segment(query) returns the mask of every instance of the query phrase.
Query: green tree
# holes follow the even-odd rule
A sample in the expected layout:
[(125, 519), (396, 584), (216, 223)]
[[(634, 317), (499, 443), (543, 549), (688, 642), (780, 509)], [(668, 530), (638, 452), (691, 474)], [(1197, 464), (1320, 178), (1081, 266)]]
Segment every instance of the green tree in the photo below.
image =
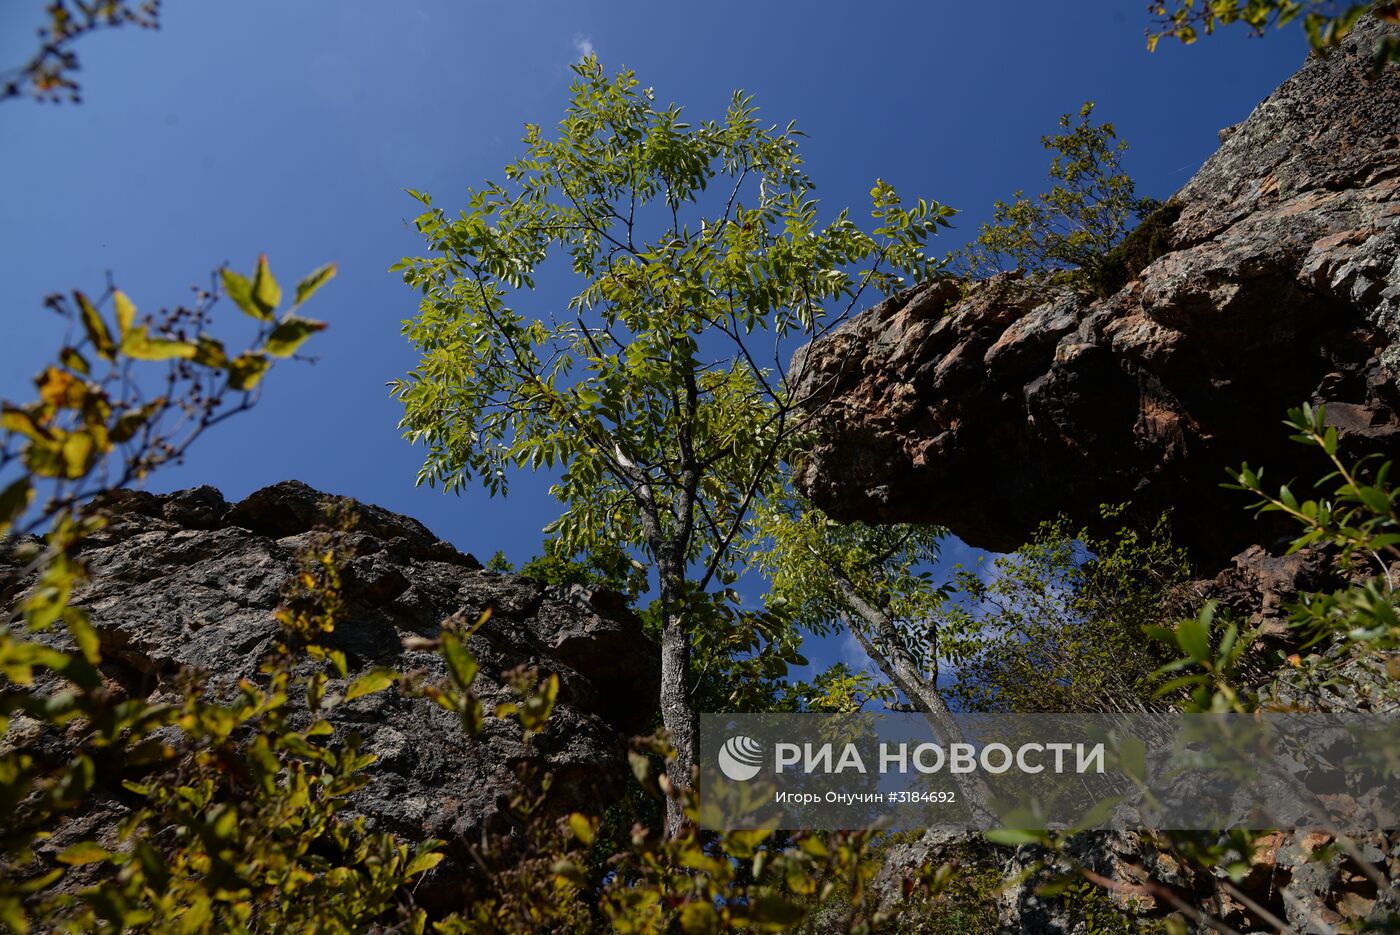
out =
[[(524, 156), (504, 168), (506, 182), (471, 190), (465, 211), (454, 218), (415, 191), (426, 210), (415, 222), (431, 253), (398, 264), (406, 283), (424, 294), (418, 314), (403, 330), (423, 358), (391, 391), (405, 406), (404, 437), (428, 449), (418, 481), (456, 491), (477, 478), (494, 494), (505, 492), (508, 468), (557, 470), (553, 493), (565, 510), (547, 530), (565, 556), (613, 548), (635, 553), (653, 569), (662, 647), (662, 716), (678, 753), (668, 768), (671, 786), (686, 786), (694, 760), (694, 710), (690, 696), (692, 643), (715, 621), (742, 615), (731, 588), (750, 510), (767, 486), (802, 405), (780, 363), (785, 341), (823, 335), (871, 290), (887, 292), (937, 271), (922, 245), (953, 212), (924, 200), (906, 209), (890, 186), (879, 181), (872, 190), (874, 230), (866, 234), (843, 212), (822, 225), (793, 127), (764, 127), (750, 98), (736, 93), (723, 120), (689, 124), (677, 105), (660, 106), (629, 70), (607, 77), (593, 58), (575, 65), (570, 104), (554, 138), (527, 125)], [(556, 305), (535, 291), (536, 275), (550, 258), (564, 261), (581, 287)], [(670, 800), (667, 827), (674, 833), (684, 818), (676, 799)]]
[(1042, 146), (1054, 153), (1048, 175), (1055, 183), (1050, 190), (1033, 198), (1018, 190), (1010, 202), (996, 201), (991, 222), (983, 225), (975, 241), (951, 259), (971, 278), (985, 278), (995, 273), (1017, 270), (1031, 275), (1082, 286), (1096, 283), (1103, 259), (1158, 203), (1137, 196), (1132, 178), (1123, 170), (1122, 159), (1128, 143), (1118, 138), (1113, 123), (1093, 124), (1094, 102), (1085, 102), (1076, 117), (1067, 113), (1059, 118), (1060, 133), (1041, 137)]
[(938, 635), (935, 620), (947, 592), (934, 584), (927, 567), (937, 560), (940, 541), (947, 531), (934, 526), (842, 524), (826, 516), (820, 509), (791, 492), (775, 491), (756, 512), (751, 560), (770, 580), (771, 605), (781, 606), (802, 628), (821, 635), (841, 627), (849, 632), (892, 683), (916, 709), (926, 714), (947, 714), (948, 709), (937, 689)]
[[(869, 526), (861, 523), (842, 524), (826, 516), (820, 509), (786, 489), (773, 490), (756, 512), (750, 561), (770, 578), (770, 605), (779, 608), (799, 626), (820, 634), (839, 626), (851, 634), (883, 674), (944, 743), (963, 742), (964, 736), (938, 683), (941, 646), (940, 614), (948, 588), (934, 585), (929, 567), (938, 557), (939, 544), (946, 531), (940, 527), (920, 525)], [(877, 698), (890, 702), (892, 693), (850, 681), (847, 673), (836, 670), (817, 680), (824, 692), (813, 707), (849, 707), (854, 702)], [(988, 804), (988, 790), (976, 777), (962, 776), (958, 781), (969, 804), (975, 808)]]
[[(1335, 0), (1155, 0), (1148, 9), (1155, 19), (1148, 31), (1148, 47), (1154, 51), (1162, 38), (1175, 38), (1185, 44), (1192, 44), (1202, 35), (1211, 35), (1220, 26), (1242, 24), (1260, 36), (1270, 27), (1281, 28), (1297, 21), (1301, 23), (1313, 49), (1325, 53), (1339, 46), (1351, 32), (1362, 17), (1369, 12), (1389, 21), (1400, 21), (1400, 5), (1390, 0), (1372, 0), (1368, 2), (1339, 2)], [(1400, 62), (1400, 38), (1389, 35), (1381, 38), (1374, 49), (1374, 64), (1378, 69), (1388, 62)]]
[(1166, 654), (1143, 637), (1144, 629), (1173, 619), (1186, 609), (1190, 567), (1183, 549), (1172, 546), (1165, 517), (1147, 534), (1127, 526), (1108, 536), (1095, 536), (1059, 520), (1043, 524), (1032, 540), (1013, 554), (995, 559), (990, 577), (980, 569), (959, 569), (952, 580), (962, 599), (948, 602), (939, 612), (946, 656), (957, 665), (957, 677), (946, 690), (965, 709), (1024, 713), (1135, 712), (1160, 709), (1169, 703), (1154, 698), (1156, 669), (1168, 660)]

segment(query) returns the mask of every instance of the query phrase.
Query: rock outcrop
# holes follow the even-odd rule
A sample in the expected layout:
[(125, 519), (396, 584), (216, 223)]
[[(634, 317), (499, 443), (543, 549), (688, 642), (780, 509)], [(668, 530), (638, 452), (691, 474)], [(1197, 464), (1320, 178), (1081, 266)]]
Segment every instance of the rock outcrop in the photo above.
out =
[[(164, 496), (120, 491), (103, 505), (111, 521), (83, 553), (92, 578), (76, 596), (100, 633), (105, 673), (115, 690), (142, 697), (176, 697), (174, 681), (183, 668), (202, 672), (215, 696), (245, 678), (257, 679), (260, 662), (281, 635), (272, 613), (281, 603), (301, 546), (333, 529), (350, 557), (341, 570), (347, 607), (325, 644), (346, 652), (352, 677), (374, 665), (421, 671), (431, 681), (447, 675), (437, 654), (404, 649), (405, 637), (437, 635), (445, 618), (460, 613), (472, 622), (488, 607), (493, 616), (468, 642), (482, 669), (473, 686), (489, 711), (510, 696), (500, 675), (522, 664), (560, 675), (560, 696), (546, 730), (525, 747), (515, 723), (488, 717), (481, 737), (465, 737), (454, 715), (425, 700), (386, 690), (342, 704), (329, 715), (339, 739), (356, 730), (378, 761), (368, 770), (373, 781), (353, 795), (352, 808), (378, 826), (412, 840), (445, 839), (450, 857), (418, 895), (431, 905), (436, 888), (446, 904), (471, 865), (465, 850), (486, 832), (510, 834), (514, 825), (505, 807), (519, 761), (528, 760), (556, 777), (551, 807), (597, 811), (625, 788), (627, 737), (648, 727), (659, 682), (659, 652), (619, 596), (578, 588), (551, 588), (526, 578), (487, 571), (472, 556), (461, 553), (410, 518), (288, 482), (266, 488), (231, 506), (213, 488), (203, 487)], [(61, 850), (69, 834), (114, 825), (125, 807), (118, 789), (44, 845), (46, 851)], [(11, 594), (28, 584), (0, 548), (0, 594)], [(45, 743), (45, 737), (13, 724), (6, 743)]]
[(1047, 296), (1008, 276), (965, 288), (941, 282), (899, 295), (865, 312), (799, 354), (792, 368), (821, 409), (818, 443), (799, 471), (798, 485), (817, 503), (841, 520), (943, 523), (972, 545), (1006, 551), (1025, 541), (1039, 521), (1061, 511), (1092, 524), (1100, 504), (1130, 501), (1145, 517), (1173, 508), (1177, 534), (1205, 563), (1218, 563), (1269, 534), (1245, 512), (1246, 498), (1219, 489), (1227, 467), (1266, 464), (1277, 481), (1323, 473), (1279, 424), (1289, 406), (1322, 401), (1351, 453), (1400, 453), (1400, 206), (1400, 67), (1370, 77), (1368, 53), (1383, 25), (1367, 19), (1343, 48), (1326, 58), (1313, 57), (1226, 139), (1219, 150), (1168, 204), (1175, 219), (1164, 232), (1165, 250), (1113, 296), (1098, 299), (1068, 292)]

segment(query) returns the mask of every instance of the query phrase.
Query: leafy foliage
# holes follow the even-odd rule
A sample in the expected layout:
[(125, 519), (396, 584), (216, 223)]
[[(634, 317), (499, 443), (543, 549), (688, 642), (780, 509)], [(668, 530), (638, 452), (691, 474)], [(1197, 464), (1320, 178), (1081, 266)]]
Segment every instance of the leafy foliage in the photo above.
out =
[[(546, 542), (543, 552), (524, 562), (517, 572), (523, 576), (554, 586), (580, 585), (591, 588), (602, 588), (614, 591), (632, 600), (639, 598), (646, 588), (646, 567), (621, 549), (600, 548), (583, 555), (570, 557), (559, 554), (551, 542)], [(502, 552), (497, 552), (487, 564), (489, 570), (510, 573), (517, 571)]]
[[(1258, 36), (1270, 27), (1281, 28), (1300, 20), (1313, 49), (1324, 53), (1336, 48), (1350, 33), (1362, 16), (1369, 12), (1391, 21), (1400, 20), (1400, 6), (1389, 0), (1366, 2), (1340, 2), (1336, 0), (1155, 0), (1148, 9), (1154, 17), (1154, 25), (1148, 32), (1148, 48), (1154, 50), (1162, 38), (1175, 38), (1185, 44), (1194, 43), (1202, 35), (1212, 35), (1217, 27), (1241, 23)], [(1400, 40), (1388, 35), (1378, 43), (1374, 51), (1374, 62), (1377, 69), (1389, 62), (1400, 62)]]
[[(325, 327), (323, 323), (296, 315), (296, 305), (278, 319), (275, 301), (253, 313), (235, 291), (229, 290), (234, 302), (259, 320), (252, 342), (241, 352), (230, 351), (224, 342), (208, 333), (218, 288), (197, 292), (195, 305), (143, 316), (126, 294), (112, 286), (95, 301), (81, 291), (49, 297), (47, 306), (70, 322), (70, 342), (35, 380), (37, 399), (23, 405), (3, 403), (0, 413), (0, 534), (9, 532), (44, 488), (48, 497), (20, 532), (32, 531), (67, 513), (76, 525), (76, 508), (99, 491), (139, 482), (160, 466), (180, 459), (191, 444), (208, 429), (254, 406), (259, 383), (275, 358), (291, 356), (278, 336), (291, 321), (306, 332), (300, 340)], [(154, 380), (135, 380), (135, 370), (152, 365), (162, 373)], [(264, 256), (256, 267), (262, 282), (275, 284)], [(228, 269), (221, 271), (225, 284), (248, 283), (244, 277)], [(333, 265), (303, 281), (329, 278)], [(314, 285), (303, 292), (302, 301), (314, 293)]]
[[(327, 675), (346, 677), (345, 655), (319, 647), (316, 638), (332, 630), (340, 605), (336, 553), (330, 549), (311, 550), (279, 617), (286, 637), (264, 666), (261, 682), (242, 681), (231, 698), (211, 702), (198, 675), (188, 674), (175, 701), (129, 698), (105, 677), (98, 633), (72, 595), (85, 576), (80, 552), (85, 538), (106, 524), (90, 500), (116, 483), (132, 483), (179, 456), (207, 429), (254, 404), (257, 391), (237, 362), (256, 361), (259, 376), (271, 366), (276, 333), (290, 321), (307, 322), (308, 335), (322, 324), (276, 312), (281, 292), (262, 258), (246, 296), (237, 291), (247, 280), (225, 269), (235, 303), (260, 321), (253, 345), (235, 356), (206, 331), (215, 294), (200, 293), (197, 306), (141, 318), (130, 298), (113, 288), (96, 303), (80, 292), (50, 300), (51, 307), (69, 317), (77, 337), (36, 380), (37, 401), (4, 407), (0, 466), (20, 473), (4, 487), (0, 532), (50, 526), (44, 539), (11, 540), (18, 556), (28, 559), (32, 583), (16, 600), (0, 638), (0, 730), (22, 723), (52, 737), (61, 753), (38, 756), (24, 744), (7, 744), (0, 756), (0, 920), (12, 931), (27, 932), (35, 915), (47, 926), (86, 931), (170, 930), (354, 932), (407, 899), (403, 885), (435, 864), (434, 841), (413, 849), (338, 816), (344, 797), (361, 785), (367, 758), (353, 735), (336, 744), (323, 714), (344, 700), (390, 687), (398, 678), (377, 669), (358, 677), (339, 696), (326, 693)], [(130, 806), (111, 840), (77, 839), (48, 861), (35, 852), (63, 818), (117, 780)], [(330, 266), (302, 281), (298, 304), (332, 275)], [(140, 378), (155, 367), (159, 396)], [(294, 716), (290, 697), (305, 698), (305, 716)], [(299, 664), (308, 656), (317, 663), (309, 674)], [(30, 509), (41, 486), (50, 496)], [(110, 299), (112, 320), (100, 312)]]
[[(883, 903), (870, 885), (879, 868), (884, 839), (869, 832), (779, 834), (771, 831), (740, 831), (702, 835), (691, 821), (676, 837), (658, 836), (641, 825), (633, 826), (621, 849), (605, 856), (602, 879), (589, 872), (605, 842), (598, 820), (578, 813), (552, 819), (543, 805), (550, 780), (526, 773), (510, 807), (524, 821), (530, 846), (524, 853), (503, 837), (487, 843), (484, 856), (490, 868), (484, 889), (465, 912), (436, 925), (439, 931), (451, 933), (617, 932), (622, 933), (816, 932), (869, 933), (880, 931), (957, 932), (956, 928), (924, 926), (924, 921), (950, 908), (949, 896), (963, 900), (984, 899), (990, 884), (982, 877), (974, 897), (949, 864), (921, 869), (903, 882), (901, 898)], [(664, 738), (658, 735), (635, 739), (631, 762), (642, 789), (655, 798), (675, 797), (693, 820), (700, 816), (694, 791), (675, 789), (653, 764), (675, 754)]]
[(795, 707), (801, 710), (836, 713), (853, 713), (863, 710), (869, 704), (878, 703), (891, 708), (899, 701), (892, 686), (869, 671), (855, 670), (839, 661), (815, 676), (810, 683), (798, 683), (788, 686), (787, 695), (792, 698)]
[(848, 591), (842, 586), (845, 580), (859, 593), (867, 595), (901, 623), (912, 647), (923, 656), (927, 621), (946, 598), (945, 590), (934, 585), (928, 567), (938, 559), (939, 544), (946, 531), (942, 527), (903, 525), (875, 526), (834, 521), (816, 506), (788, 491), (775, 491), (756, 513), (750, 554), (753, 565), (769, 578), (772, 605), (787, 607), (794, 620), (813, 633), (826, 634), (851, 616)]
[(1062, 520), (1043, 525), (1033, 540), (1013, 554), (995, 560), (993, 574), (983, 575), (980, 569), (960, 569), (953, 580), (961, 600), (948, 602), (940, 615), (944, 653), (957, 668), (957, 679), (946, 689), (965, 709), (1013, 712), (1143, 711), (1163, 706), (1154, 696), (1153, 675), (1168, 657), (1142, 638), (1143, 628), (1173, 618), (1190, 571), (1183, 551), (1171, 545), (1165, 517), (1147, 534), (1126, 526), (1113, 536), (1099, 537), (1082, 530), (1074, 533)]
[[(779, 608), (804, 630), (822, 635), (842, 627), (858, 641), (891, 683), (917, 705), (931, 694), (920, 689), (937, 681), (938, 635), (933, 621), (946, 596), (946, 589), (933, 584), (929, 568), (938, 556), (939, 542), (946, 531), (939, 527), (902, 525), (878, 526), (834, 521), (815, 506), (787, 490), (775, 490), (756, 512), (749, 552), (752, 565), (769, 579), (769, 607)], [(808, 692), (814, 707), (843, 710), (859, 700), (880, 699), (895, 702), (892, 692), (870, 683), (864, 674), (837, 670), (820, 677)]]
[[(527, 125), (522, 158), (505, 167), (505, 181), (470, 191), (466, 211), (452, 218), (425, 194), (412, 193), (427, 209), (415, 222), (431, 252), (395, 266), (424, 299), (403, 332), (423, 354), (418, 366), (391, 388), (405, 408), (404, 437), (428, 449), (418, 480), (454, 491), (477, 479), (493, 493), (505, 493), (509, 469), (557, 471), (552, 493), (566, 509), (547, 529), (558, 557), (628, 553), (654, 570), (663, 653), (663, 716), (677, 748), (674, 781), (685, 783), (694, 754), (691, 643), (703, 657), (761, 638), (761, 628), (715, 629), (767, 619), (738, 610), (736, 558), (750, 510), (771, 480), (800, 404), (780, 363), (783, 341), (815, 337), (846, 315), (868, 288), (887, 291), (937, 271), (922, 246), (952, 212), (923, 200), (906, 209), (891, 187), (879, 181), (872, 190), (874, 232), (864, 233), (844, 211), (822, 225), (793, 126), (764, 128), (750, 97), (735, 93), (723, 120), (689, 124), (678, 106), (660, 106), (630, 71), (608, 77), (592, 57), (576, 65), (570, 103), (555, 138)], [(566, 262), (580, 288), (553, 308), (535, 287), (549, 259)]]
[[(1264, 485), (1264, 471), (1245, 464), (1230, 473), (1233, 482), (1227, 486), (1255, 495), (1255, 511), (1283, 513), (1297, 522), (1301, 533), (1291, 542), (1290, 551), (1314, 546), (1332, 551), (1340, 565), (1352, 573), (1352, 582), (1329, 593), (1303, 594), (1292, 609), (1291, 622), (1307, 639), (1310, 646), (1338, 642), (1352, 645), (1363, 654), (1390, 653), (1400, 647), (1400, 618), (1397, 614), (1394, 569), (1400, 554), (1400, 495), (1389, 481), (1391, 462), (1372, 457), (1351, 465), (1341, 456), (1338, 428), (1327, 423), (1325, 407), (1306, 404), (1290, 410), (1286, 422), (1295, 441), (1318, 450), (1330, 469), (1317, 483), (1318, 497), (1301, 499), (1286, 483), (1271, 491)], [(1249, 711), (1259, 704), (1258, 692), (1240, 682), (1241, 661), (1252, 641), (1234, 621), (1217, 619), (1214, 608), (1208, 605), (1197, 618), (1182, 620), (1173, 631), (1153, 630), (1153, 635), (1184, 654), (1166, 668), (1170, 672), (1185, 671), (1166, 687), (1176, 685), (1191, 688), (1190, 705), (1193, 710)], [(1314, 682), (1326, 682), (1339, 657), (1310, 659), (1307, 675)], [(1297, 655), (1287, 661), (1300, 669), (1305, 662)], [(1356, 659), (1355, 651), (1339, 659)]]
[(1089, 285), (1098, 283), (1105, 256), (1132, 230), (1137, 220), (1150, 214), (1158, 205), (1152, 200), (1137, 197), (1133, 181), (1121, 165), (1128, 143), (1118, 138), (1113, 123), (1094, 124), (1091, 120), (1096, 104), (1086, 101), (1076, 117), (1067, 113), (1059, 118), (1060, 133), (1041, 137), (1042, 146), (1054, 153), (1048, 172), (1054, 187), (1033, 198), (1018, 190), (1010, 202), (996, 201), (991, 222), (983, 225), (976, 240), (951, 258), (970, 278), (986, 278), (998, 272), (1018, 271), (1054, 283)]

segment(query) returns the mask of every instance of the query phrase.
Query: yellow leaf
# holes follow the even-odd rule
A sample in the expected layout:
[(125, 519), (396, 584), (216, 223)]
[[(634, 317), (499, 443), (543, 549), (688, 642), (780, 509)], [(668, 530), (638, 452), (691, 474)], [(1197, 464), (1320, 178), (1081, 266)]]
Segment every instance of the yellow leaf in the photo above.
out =
[(268, 337), (265, 348), (268, 353), (280, 357), (290, 357), (310, 335), (323, 329), (327, 326), (322, 322), (293, 315), (288, 315), (278, 325)]
[(132, 329), (137, 313), (137, 309), (126, 294), (119, 290), (114, 290), (113, 297), (120, 335), (124, 336)]
[(123, 337), (121, 349), (124, 354), (138, 360), (158, 361), (175, 358), (182, 359), (193, 359), (198, 352), (198, 346), (190, 342), (151, 337), (146, 327), (142, 326), (130, 330)]
[(50, 366), (34, 381), (44, 403), (54, 408), (79, 408), (88, 393), (83, 382), (69, 373), (54, 366)]
[(574, 836), (585, 846), (591, 846), (594, 839), (594, 833), (592, 824), (588, 818), (580, 813), (574, 812), (568, 818), (569, 827)]
[(404, 877), (411, 877), (436, 867), (445, 857), (443, 853), (434, 851), (418, 853), (409, 863), (405, 869)]
[(680, 922), (682, 930), (687, 935), (709, 935), (720, 932), (720, 920), (718, 912), (711, 903), (694, 900), (685, 904), (682, 908), (680, 915)]
[(84, 293), (75, 290), (74, 297), (79, 308), (81, 322), (88, 337), (92, 342), (98, 354), (109, 361), (114, 360), (116, 347), (108, 329), (97, 310)]

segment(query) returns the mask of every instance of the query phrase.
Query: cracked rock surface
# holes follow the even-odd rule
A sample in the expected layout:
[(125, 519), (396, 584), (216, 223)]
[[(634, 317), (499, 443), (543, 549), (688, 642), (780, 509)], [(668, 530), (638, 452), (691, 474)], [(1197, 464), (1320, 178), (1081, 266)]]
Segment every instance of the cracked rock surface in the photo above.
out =
[(960, 288), (939, 282), (892, 297), (800, 352), (792, 368), (821, 409), (817, 445), (798, 472), (800, 489), (843, 521), (942, 523), (973, 546), (1009, 551), (1028, 539), (1038, 522), (1061, 512), (1092, 526), (1100, 504), (1130, 501), (1144, 519), (1173, 508), (1177, 538), (1203, 560), (1220, 562), (1274, 533), (1249, 517), (1244, 496), (1219, 490), (1227, 467), (1265, 464), (1276, 481), (1322, 474), (1309, 452), (1288, 441), (1280, 423), (1288, 408), (1306, 401), (1325, 403), (1351, 454), (1400, 452), (1400, 193), (1400, 66), (1370, 77), (1368, 54), (1383, 24), (1366, 19), (1343, 48), (1326, 58), (1314, 57), (1256, 109), (1170, 202), (1181, 211), (1167, 233), (1168, 249), (1112, 297), (1041, 293), (1008, 276)]
[[(437, 655), (403, 648), (406, 636), (434, 637), (453, 613), (473, 621), (489, 607), (493, 616), (467, 643), (482, 667), (474, 685), (488, 713), (511, 696), (500, 676), (522, 663), (560, 676), (560, 696), (546, 730), (524, 747), (517, 722), (488, 717), (481, 737), (465, 737), (454, 715), (427, 701), (386, 690), (342, 704), (329, 713), (338, 741), (357, 731), (378, 761), (366, 771), (374, 780), (353, 795), (352, 808), (376, 825), (410, 840), (445, 839), (450, 855), (418, 894), (430, 904), (436, 891), (447, 901), (469, 865), (465, 850), (487, 831), (511, 834), (513, 823), (505, 808), (516, 764), (525, 759), (556, 776), (551, 807), (599, 811), (625, 788), (627, 738), (649, 727), (659, 683), (659, 652), (619, 596), (580, 588), (552, 588), (522, 577), (485, 571), (477, 560), (442, 541), (416, 520), (289, 481), (268, 487), (233, 505), (208, 486), (162, 496), (123, 490), (104, 504), (111, 521), (83, 553), (92, 578), (76, 595), (100, 634), (106, 676), (115, 690), (142, 697), (176, 697), (174, 679), (186, 668), (204, 673), (214, 695), (252, 678), (281, 633), (273, 614), (295, 569), (297, 549), (334, 529), (351, 557), (341, 570), (347, 607), (325, 644), (346, 652), (351, 678), (375, 665), (422, 670), (429, 681), (447, 677)], [(73, 818), (43, 849), (55, 853), (92, 827), (112, 829), (126, 807), (116, 781), (92, 812)], [(28, 586), (0, 543), (0, 593), (11, 594)], [(56, 741), (17, 722), (4, 742), (42, 745)]]

